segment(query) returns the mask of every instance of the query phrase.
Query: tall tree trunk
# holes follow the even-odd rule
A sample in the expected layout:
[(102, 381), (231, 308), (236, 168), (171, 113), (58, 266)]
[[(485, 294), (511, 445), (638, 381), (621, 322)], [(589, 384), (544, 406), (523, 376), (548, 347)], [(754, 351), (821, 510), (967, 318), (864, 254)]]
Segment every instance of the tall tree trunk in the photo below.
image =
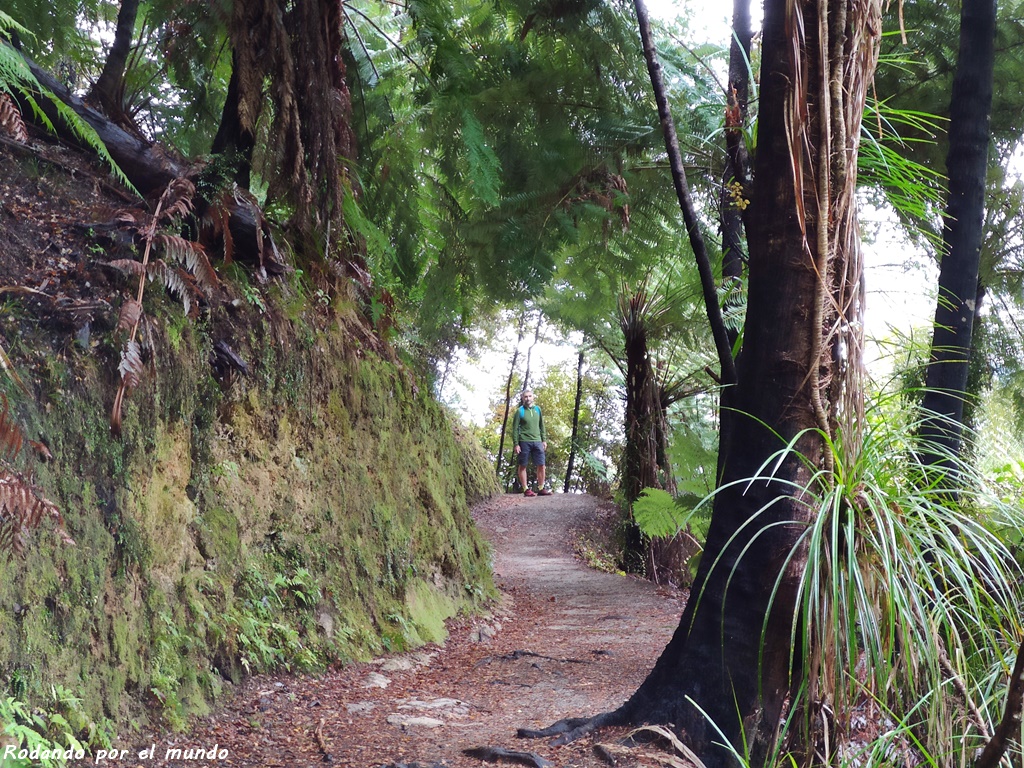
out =
[(659, 391), (648, 348), (646, 309), (649, 303), (647, 284), (643, 283), (634, 291), (628, 294), (625, 288), (620, 298), (620, 326), (623, 334), (625, 359), (625, 443), (623, 449), (621, 484), (627, 505), (631, 505), (645, 488), (662, 488), (658, 477), (659, 437), (663, 430), (659, 422), (662, 416)]
[(963, 0), (961, 8), (961, 27), (957, 69), (954, 77), (950, 107), (949, 147), (947, 161), (949, 188), (943, 231), (943, 253), (940, 266), (939, 289), (923, 407), (925, 413), (921, 432), (923, 461), (933, 466), (952, 469), (961, 450), (964, 403), (966, 397), (973, 321), (978, 308), (978, 278), (984, 214), (984, 196), (990, 136), (989, 126), (992, 101), (996, 12), (996, 0)]
[(533, 351), (539, 341), (539, 336), (543, 321), (543, 315), (538, 313), (537, 323), (533, 342), (527, 351), (525, 368), (523, 377), (522, 388), (524, 392), (531, 387), (530, 381), (532, 357)]
[(117, 19), (113, 42), (100, 75), (88, 93), (87, 100), (98, 105), (105, 114), (120, 125), (133, 130), (137, 129), (124, 111), (124, 82), (127, 63), (131, 50), (139, 4), (139, 0), (122, 0)]
[[(716, 723), (737, 749), (749, 748), (753, 765), (760, 765), (776, 741), (780, 714), (794, 683), (791, 633), (799, 575), (807, 554), (799, 550), (800, 536), (815, 512), (802, 488), (811, 491), (815, 471), (830, 469), (832, 457), (822, 435), (834, 435), (840, 422), (855, 421), (860, 413), (859, 350), (861, 263), (854, 197), (857, 144), (867, 85), (874, 70), (881, 28), (879, 2), (769, 0), (765, 4), (758, 144), (749, 218), (750, 270), (747, 320), (734, 408), (722, 413), (723, 430), (734, 436), (723, 449), (721, 485), (701, 566), (678, 630), (649, 677), (626, 706), (637, 720), (654, 718), (679, 725), (709, 766), (732, 764), (708, 720)], [(813, 687), (815, 668), (801, 670)], [(791, 442), (796, 451), (778, 455)], [(762, 468), (772, 462), (771, 478)], [(689, 695), (705, 714), (686, 701)]]
[(569, 454), (563, 488), (563, 493), (568, 493), (574, 468), (575, 460), (578, 444), (578, 435), (579, 419), (582, 396), (583, 380), (584, 350), (580, 348), (578, 355), (576, 390)]
[(513, 353), (506, 385), (505, 400), (505, 405), (499, 442), (498, 454), (496, 462), (496, 474), (500, 480), (503, 460), (503, 451), (511, 405), (511, 389), (519, 354), (519, 350), (523, 339), (526, 314), (525, 310), (520, 316), (517, 341)]
[[(854, 194), (858, 142), (867, 86), (873, 74), (881, 31), (880, 0), (765, 0), (758, 138), (748, 223), (750, 266), (748, 310), (733, 409), (722, 413), (723, 429), (733, 433), (721, 459), (722, 475), (704, 555), (678, 629), (645, 682), (620, 709), (583, 723), (567, 720), (542, 733), (563, 732), (562, 742), (602, 725), (652, 722), (673, 724), (709, 768), (736, 765), (734, 756), (720, 744), (725, 740), (754, 766), (764, 766), (775, 743), (784, 706), (806, 683), (812, 702), (818, 697), (816, 649), (794, 656), (792, 636), (801, 572), (807, 560), (801, 537), (816, 514), (813, 502), (814, 483), (829, 482), (833, 458), (828, 441), (842, 427), (846, 432), (842, 444), (857, 449), (854, 427), (861, 412), (860, 364), (861, 264)], [(647, 49), (643, 2), (635, 0)]]
[(240, 186), (246, 189), (250, 188), (252, 157), (256, 142), (254, 121), (244, 118), (242, 111), (241, 91), (239, 83), (239, 59), (237, 53), (232, 53), (232, 71), (221, 119), (211, 147), (211, 153), (228, 156), (234, 168), (234, 180)]
[[(725, 119), (726, 159), (720, 203), (720, 221), (722, 240), (722, 271), (723, 287), (730, 291), (738, 289), (744, 276), (745, 246), (746, 240), (745, 221), (750, 191), (750, 160), (743, 131), (746, 125), (749, 99), (749, 74), (752, 33), (750, 10), (750, 0), (734, 0), (732, 38), (730, 49), (728, 91), (726, 95), (727, 110)], [(720, 407), (723, 412), (734, 408), (735, 387), (724, 386), (720, 394)], [(720, 456), (725, 456), (730, 437), (723, 428), (719, 436)], [(730, 347), (735, 348), (739, 337), (738, 330), (726, 328)], [(738, 303), (738, 294), (729, 294), (726, 300), (725, 310)], [(732, 425), (732, 421), (726, 420), (722, 426)]]
[(646, 8), (642, 0), (634, 0), (642, 41), (644, 54), (655, 98), (669, 162), (672, 179), (690, 243), (698, 269), (706, 312), (719, 360), (721, 380), (726, 384), (733, 384), (736, 380), (735, 365), (732, 354), (732, 349), (722, 316), (715, 279), (685, 175), (674, 122), (669, 108), (668, 99), (661, 72), (661, 66), (656, 53)]

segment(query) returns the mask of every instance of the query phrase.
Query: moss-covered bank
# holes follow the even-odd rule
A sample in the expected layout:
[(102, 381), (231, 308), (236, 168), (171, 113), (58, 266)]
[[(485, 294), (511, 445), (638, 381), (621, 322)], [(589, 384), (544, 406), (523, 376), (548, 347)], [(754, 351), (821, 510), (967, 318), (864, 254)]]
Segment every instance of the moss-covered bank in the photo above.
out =
[[(22, 376), (34, 383), (33, 399), (7, 389), (28, 437), (45, 439), (54, 459), (35, 467), (38, 488), (61, 507), (77, 546), (65, 548), (46, 526), (32, 535), (25, 555), (0, 565), (0, 674), (15, 697), (65, 712), (77, 737), (103, 741), (102, 731), (146, 720), (156, 711), (178, 728), (216, 701), (228, 679), (271, 668), (316, 669), (327, 663), (443, 638), (443, 618), (477, 606), (493, 592), (485, 549), (470, 520), (469, 504), (496, 491), (492, 470), (403, 366), (365, 349), (338, 324), (291, 321), (237, 309), (204, 326), (191, 324), (170, 310), (151, 332), (156, 353), (150, 376), (127, 401), (122, 437), (112, 438), (107, 420), (116, 383), (116, 346), (112, 337), (54, 350), (46, 339), (21, 338)], [(211, 365), (213, 342), (227, 329), (232, 347), (249, 363), (249, 373), (218, 382)]]

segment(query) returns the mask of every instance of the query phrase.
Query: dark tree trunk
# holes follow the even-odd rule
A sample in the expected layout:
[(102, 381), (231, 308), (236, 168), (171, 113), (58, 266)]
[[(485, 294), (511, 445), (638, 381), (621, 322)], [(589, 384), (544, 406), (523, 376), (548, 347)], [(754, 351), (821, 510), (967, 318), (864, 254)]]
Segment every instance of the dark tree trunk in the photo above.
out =
[[(40, 85), (66, 104), (94, 130), (113, 160), (136, 190), (146, 197), (157, 197), (176, 178), (193, 176), (197, 171), (191, 164), (165, 150), (162, 146), (145, 140), (123, 128), (73, 94), (50, 74), (33, 63), (27, 63)], [(286, 270), (261, 210), (250, 195), (241, 193), (219, 201), (233, 240), (234, 258), (257, 266), (261, 273), (280, 275)], [(87, 148), (67, 126), (49, 99), (40, 97), (37, 102), (63, 139)], [(33, 115), (31, 108), (22, 104), (22, 114)]]
[[(733, 410), (722, 411), (723, 430), (733, 434), (720, 459), (721, 479), (705, 551), (678, 629), (645, 682), (619, 710), (586, 722), (566, 720), (543, 733), (563, 732), (562, 742), (604, 725), (652, 722), (672, 724), (709, 768), (736, 765), (736, 759), (719, 743), (727, 741), (754, 766), (764, 766), (774, 746), (785, 704), (805, 682), (813, 704), (818, 690), (815, 648), (794, 656), (792, 633), (801, 573), (807, 559), (801, 536), (814, 518), (813, 483), (829, 483), (833, 459), (826, 438), (844, 428), (843, 445), (858, 446), (853, 425), (862, 411), (858, 372), (861, 266), (854, 194), (858, 141), (866, 91), (874, 70), (881, 30), (879, 0), (766, 0), (764, 17), (758, 137), (748, 222), (750, 257), (749, 300)], [(643, 0), (635, 0), (647, 49)]]
[[(189, 169), (189, 165), (165, 151), (160, 146), (145, 140), (126, 130), (70, 92), (66, 87), (50, 74), (33, 63), (28, 62), (30, 68), (39, 83), (67, 105), (94, 129), (113, 159), (136, 189), (144, 195), (161, 192), (171, 180), (186, 174)], [(37, 100), (39, 105), (63, 138), (80, 145), (79, 141), (63, 122), (54, 106), (45, 97)], [(22, 110), (27, 117), (32, 114), (31, 108)]]
[(582, 396), (583, 380), (584, 350), (580, 349), (578, 355), (576, 391), (574, 406), (572, 427), (570, 443), (570, 448), (563, 488), (563, 493), (568, 493), (574, 468), (575, 460), (578, 444), (578, 435), (579, 419)]
[(645, 488), (661, 488), (658, 476), (659, 437), (663, 431), (659, 422), (662, 416), (658, 386), (649, 354), (645, 308), (648, 303), (647, 286), (642, 284), (633, 294), (620, 296), (620, 323), (624, 339), (625, 367), (625, 441), (623, 452), (621, 485), (627, 505), (631, 505)]
[[(750, 191), (749, 157), (743, 131), (746, 125), (749, 97), (749, 70), (752, 33), (750, 11), (750, 0), (734, 0), (733, 21), (733, 34), (730, 50), (728, 92), (726, 96), (727, 109), (725, 122), (726, 157), (721, 198), (722, 270), (723, 286), (727, 289), (739, 289), (744, 274), (746, 233), (744, 224)], [(722, 387), (720, 398), (720, 409), (725, 413), (734, 407), (735, 387)], [(729, 437), (723, 427), (719, 435), (720, 457), (726, 456)], [(728, 341), (734, 349), (739, 337), (738, 330), (727, 328)], [(726, 299), (725, 310), (735, 305), (738, 297), (732, 295)], [(726, 419), (722, 426), (732, 425), (732, 420)], [(742, 361), (736, 360), (737, 368)]]
[[(746, 125), (749, 95), (749, 76), (751, 36), (750, 0), (734, 0), (733, 25), (733, 37), (730, 50), (726, 120), (726, 159), (721, 200), (721, 223), (723, 260), (722, 273), (726, 286), (742, 279), (745, 241), (743, 218), (749, 186), (749, 161), (743, 129)], [(728, 330), (730, 344), (734, 345), (738, 337), (736, 330)]]
[(103, 112), (116, 122), (127, 127), (134, 128), (124, 109), (124, 82), (127, 63), (130, 54), (139, 4), (139, 0), (122, 0), (117, 19), (114, 38), (112, 45), (100, 75), (90, 90), (87, 100), (100, 106)]
[(220, 123), (212, 144), (211, 153), (224, 155), (230, 158), (235, 171), (235, 181), (239, 186), (249, 189), (251, 178), (252, 157), (255, 146), (255, 136), (253, 128), (242, 117), (240, 110), (241, 103), (240, 94), (238, 60), (237, 54), (232, 54), (233, 67)]
[[(749, 219), (750, 273), (746, 328), (734, 408), (722, 412), (723, 431), (733, 435), (720, 458), (722, 476), (704, 556), (689, 601), (677, 632), (649, 677), (625, 707), (632, 721), (675, 722), (709, 766), (733, 764), (707, 718), (716, 723), (735, 747), (749, 749), (753, 765), (760, 765), (776, 740), (779, 718), (794, 681), (791, 633), (799, 574), (807, 555), (799, 550), (800, 535), (814, 514), (797, 488), (810, 488), (814, 471), (831, 467), (831, 457), (819, 431), (833, 435), (838, 421), (858, 415), (857, 361), (835, 353), (840, 348), (860, 349), (857, 340), (843, 337), (860, 313), (860, 261), (853, 193), (857, 142), (866, 86), (873, 70), (880, 27), (879, 4), (830, 0), (821, 19), (817, 2), (770, 1), (765, 4), (759, 136)], [(742, 482), (761, 475), (770, 459), (774, 470), (770, 479)], [(791, 440), (796, 452), (772, 459)], [(702, 714), (685, 699), (690, 696), (707, 714)]]
[(992, 101), (996, 12), (996, 0), (963, 0), (958, 63), (954, 79), (950, 107), (949, 149), (947, 159), (949, 190), (943, 230), (943, 253), (940, 266), (939, 289), (923, 407), (925, 414), (921, 432), (923, 461), (933, 466), (952, 469), (961, 450), (964, 403), (966, 397), (973, 321), (977, 311), (978, 281), (984, 212), (984, 196), (990, 136), (989, 127)]

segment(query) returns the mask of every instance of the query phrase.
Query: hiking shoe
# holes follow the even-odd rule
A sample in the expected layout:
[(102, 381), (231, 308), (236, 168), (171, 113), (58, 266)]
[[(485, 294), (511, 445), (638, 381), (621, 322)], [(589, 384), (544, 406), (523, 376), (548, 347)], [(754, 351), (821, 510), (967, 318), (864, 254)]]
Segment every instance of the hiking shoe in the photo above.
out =
[(541, 488), (543, 489), (539, 490), (537, 495), (542, 496), (549, 496), (553, 494), (552, 490), (545, 488)]
[(537, 495), (533, 490), (529, 489), (527, 489), (524, 493), (525, 498), (526, 497), (534, 497)]

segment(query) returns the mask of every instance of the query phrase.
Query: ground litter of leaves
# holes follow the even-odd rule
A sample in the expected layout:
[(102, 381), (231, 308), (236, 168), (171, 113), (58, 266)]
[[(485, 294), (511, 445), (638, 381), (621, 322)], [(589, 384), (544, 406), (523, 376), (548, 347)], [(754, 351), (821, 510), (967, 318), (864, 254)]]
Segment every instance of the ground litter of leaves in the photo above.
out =
[(493, 746), (514, 752), (532, 752), (552, 766), (570, 768), (608, 765), (595, 753), (595, 742), (613, 742), (624, 734), (607, 731), (566, 746), (554, 747), (545, 740), (518, 740), (516, 728), (543, 728), (562, 718), (593, 715), (617, 707), (640, 685), (677, 625), (685, 594), (638, 579), (590, 569), (574, 553), (574, 544), (590, 531), (613, 524), (614, 507), (589, 496), (559, 494), (548, 497), (501, 496), (479, 505), (474, 513), (478, 525), (492, 544), (495, 578), (503, 596), (489, 615), (451, 620), (447, 643), (349, 665), (320, 676), (294, 675), (259, 676), (245, 682), (216, 714), (195, 722), (187, 733), (149, 736), (146, 743), (121, 744), (124, 754), (98, 762), (96, 754), (80, 764), (118, 766), (189, 766), (341, 766), (357, 768), (474, 768), (488, 764), (464, 751)]

